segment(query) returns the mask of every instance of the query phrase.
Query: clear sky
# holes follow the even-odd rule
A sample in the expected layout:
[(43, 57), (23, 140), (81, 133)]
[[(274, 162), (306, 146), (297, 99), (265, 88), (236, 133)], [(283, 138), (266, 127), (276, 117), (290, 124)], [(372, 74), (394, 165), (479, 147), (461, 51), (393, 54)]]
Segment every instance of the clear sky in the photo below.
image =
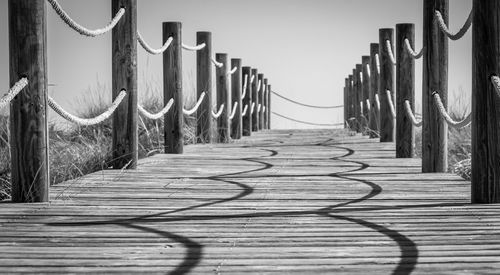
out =
[[(369, 54), (369, 44), (378, 41), (378, 28), (394, 27), (398, 23), (416, 23), (416, 48), (421, 48), (423, 0), (253, 0), (139, 0), (138, 17), (138, 29), (149, 44), (159, 48), (161, 44), (161, 23), (165, 21), (179, 21), (183, 23), (183, 41), (194, 46), (197, 31), (212, 31), (214, 52), (228, 53), (231, 58), (243, 58), (243, 64), (257, 68), (269, 78), (274, 90), (286, 96), (309, 104), (320, 105), (338, 105), (343, 103), (344, 78), (351, 72), (355, 64), (361, 62), (361, 56)], [(83, 37), (67, 27), (48, 5), (48, 53), (49, 83), (56, 85), (50, 88), (50, 95), (71, 111), (77, 110), (79, 100), (87, 96), (89, 88), (95, 91), (98, 82), (104, 85), (103, 96), (111, 101), (111, 33), (95, 38)], [(470, 100), (471, 76), (471, 32), (458, 42), (450, 42), (449, 81), (450, 102), (461, 94)], [(58, 0), (64, 9), (79, 23), (91, 29), (105, 26), (111, 18), (111, 0)], [(272, 102), (273, 110), (287, 116), (318, 123), (342, 123), (343, 110), (323, 110), (300, 107), (274, 97)], [(151, 56), (138, 46), (139, 96), (144, 93), (148, 85), (161, 89), (161, 56)], [(8, 90), (8, 0), (0, 0), (0, 95)], [(452, 0), (450, 4), (450, 28), (454, 31), (459, 29), (465, 21), (472, 6), (472, 0)], [(194, 94), (195, 80), (195, 54), (187, 52), (183, 54), (184, 84), (186, 94)], [(303, 128), (307, 126), (272, 117), (273, 128)], [(421, 105), (421, 61), (416, 61), (417, 112)]]

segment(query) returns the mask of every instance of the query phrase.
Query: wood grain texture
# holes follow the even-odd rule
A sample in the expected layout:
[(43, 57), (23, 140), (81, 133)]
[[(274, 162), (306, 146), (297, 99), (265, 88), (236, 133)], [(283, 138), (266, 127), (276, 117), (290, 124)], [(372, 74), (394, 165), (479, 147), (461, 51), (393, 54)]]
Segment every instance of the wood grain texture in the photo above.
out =
[(10, 83), (11, 87), (23, 77), (27, 77), (28, 84), (14, 99), (11, 103), (10, 114), (10, 136), (12, 196), (14, 202), (48, 202), (49, 194), (48, 150), (47, 117), (47, 32), (46, 2), (42, 0), (9, 0), (8, 4), (9, 10), (9, 46)]
[(393, 142), (395, 138), (395, 121), (391, 113), (389, 102), (385, 91), (391, 91), (392, 102), (395, 103), (394, 66), (389, 56), (388, 50), (386, 46), (386, 41), (389, 40), (392, 46), (394, 43), (394, 30), (391, 28), (379, 30), (379, 50), (380, 70), (378, 90), (380, 103), (380, 142)]
[(349, 86), (349, 78), (345, 78), (345, 82), (343, 90), (343, 104), (344, 106), (343, 111), (344, 128), (348, 128), (347, 121), (348, 123), (349, 115), (349, 92), (348, 94)]
[(246, 107), (247, 105), (247, 112), (245, 116), (243, 116), (243, 136), (251, 136), (252, 130), (252, 115), (250, 114), (250, 110), (252, 105), (253, 93), (252, 95), (253, 86), (250, 82), (252, 74), (252, 70), (251, 67), (246, 66), (242, 68), (243, 74), (243, 76), (247, 76), (247, 80), (246, 95), (244, 99), (243, 100), (243, 109), (245, 105)]
[(196, 36), (197, 45), (205, 44), (204, 48), (197, 51), (196, 55), (197, 65), (197, 98), (199, 98), (204, 91), (205, 93), (205, 99), (201, 104), (197, 112), (197, 133), (198, 143), (213, 143), (213, 135), (212, 130), (213, 126), (212, 109), (212, 65), (213, 67), (211, 59), (212, 55), (212, 36), (211, 32), (197, 32)]
[(445, 121), (440, 115), (433, 98), (432, 93), (438, 92), (446, 109), (448, 105), (448, 39), (439, 28), (435, 21), (435, 11), (440, 11), (446, 24), (448, 24), (448, 12), (449, 4), (448, 0), (424, 0), (423, 19), (423, 46), (426, 50), (423, 55), (422, 94), (422, 117), (423, 121), (422, 138), (422, 172), (427, 173), (447, 171), (448, 161), (447, 157), (448, 151), (448, 127)]
[(120, 8), (124, 7), (126, 12), (121, 19), (112, 30), (112, 94), (113, 100), (118, 96), (122, 89), (126, 90), (127, 94), (120, 105), (117, 108), (113, 115), (113, 160), (112, 165), (114, 169), (135, 169), (137, 165), (138, 155), (138, 137), (137, 84), (137, 0), (111, 0), (112, 5), (111, 12), (114, 16)]
[[(254, 79), (253, 83), (251, 84), (252, 88), (252, 105), (255, 104), (252, 116), (252, 131), (254, 132), (258, 131), (259, 121), (259, 116), (257, 110), (259, 102), (258, 89), (260, 88), (258, 85), (258, 69), (252, 69), (252, 75)], [(250, 111), (252, 106), (249, 106), (249, 111)]]
[(370, 74), (368, 70), (368, 66), (370, 63), (370, 56), (362, 56), (362, 92), (363, 114), (363, 126), (366, 130), (364, 134), (369, 135), (371, 131), (369, 127), (369, 111), (371, 106), (369, 106), (367, 100), (369, 100), (371, 86), (370, 88)]
[(229, 79), (227, 73), (229, 69), (228, 56), (226, 53), (217, 53), (215, 58), (217, 62), (223, 64), (223, 66), (216, 68), (216, 80), (217, 102), (217, 112), (221, 106), (224, 105), (223, 111), (217, 120), (217, 124), (218, 142), (225, 143), (229, 142), (230, 138), (230, 125), (229, 118), (232, 106), (231, 105), (229, 87)]
[(186, 146), (184, 155), (157, 155), (139, 161), (138, 170), (106, 170), (55, 186), (51, 204), (2, 204), (0, 208), (0, 270), (6, 273), (39, 272), (148, 273), (189, 273), (196, 274), (219, 273), (254, 273), (309, 274), (313, 273), (374, 274), (419, 274), (496, 273), (500, 267), (500, 205), (470, 205), (470, 184), (454, 175), (442, 173), (421, 174), (420, 159), (395, 159), (394, 143), (381, 143), (360, 135), (346, 136), (343, 130), (274, 130), (257, 133), (230, 144), (200, 145)]
[(500, 74), (500, 2), (491, 0), (473, 1), (473, 24), (472, 28), (473, 36), (473, 62), (472, 77), (473, 81), (472, 100), (472, 200), (475, 203), (500, 203), (500, 99), (496, 94), (495, 88), (490, 81), (490, 76)]
[(397, 116), (396, 125), (396, 158), (410, 158), (414, 157), (415, 138), (415, 128), (407, 114), (405, 107), (405, 100), (409, 101), (414, 114), (415, 112), (415, 61), (406, 49), (405, 43), (405, 39), (408, 39), (413, 49), (415, 49), (415, 45), (414, 43), (415, 37), (414, 24), (396, 24), (396, 58), (397, 62), (396, 67), (396, 88), (397, 92), (396, 103), (396, 112)]
[(356, 76), (354, 86), (355, 84), (355, 88), (356, 98), (355, 105), (357, 106), (356, 113), (357, 122), (358, 128), (358, 132), (364, 134), (366, 129), (365, 128), (366, 124), (365, 121), (363, 114), (363, 110), (362, 106), (365, 106), (362, 104), (363, 98), (363, 84), (361, 76), (363, 70), (362, 68), (362, 64), (356, 64), (356, 70), (355, 74)]
[(182, 56), (182, 24), (179, 22), (163, 22), (163, 41), (166, 42), (169, 37), (174, 38), (169, 47), (163, 54), (163, 77), (164, 99), (165, 106), (172, 97), (175, 100), (169, 112), (164, 116), (164, 147), (165, 153), (172, 154), (183, 154), (184, 135), (183, 130), (184, 120), (183, 109), (184, 105), (183, 100)]
[(272, 129), (271, 125), (271, 121), (272, 115), (271, 117), (272, 109), (271, 98), (272, 90), (272, 86), (270, 83), (268, 86), (268, 107), (265, 109), (267, 109), (268, 121), (268, 129)]
[(379, 119), (379, 115), (376, 104), (376, 99), (375, 95), (380, 96), (378, 92), (378, 86), (379, 76), (377, 68), (376, 55), (380, 54), (379, 53), (379, 43), (371, 43), (370, 46), (370, 84), (369, 82), (370, 87), (370, 91), (369, 98), (371, 105), (371, 111), (369, 115), (369, 127), (373, 130), (370, 134), (370, 138), (378, 138), (379, 128), (380, 123)]
[[(264, 74), (258, 74), (258, 81), (262, 84), (258, 87), (257, 94), (258, 100), (258, 104), (256, 103), (257, 112), (258, 120), (258, 129), (259, 131), (264, 129), (263, 124), (263, 109), (262, 107), (264, 102), (263, 101), (263, 91), (265, 86), (264, 79)], [(261, 106), (260, 111), (258, 107), (258, 106), (260, 104)]]
[(264, 129), (268, 129), (267, 122), (267, 109), (268, 95), (267, 97), (268, 89), (268, 79), (266, 78), (264, 78), (264, 83), (262, 95), (263, 95), (262, 104), (263, 107), (261, 111), (262, 113), (261, 118), (262, 116), (262, 128)]
[(355, 117), (354, 102), (354, 91), (353, 93), (354, 88), (353, 83), (354, 79), (352, 74), (347, 78), (349, 79), (348, 90), (348, 122), (349, 126), (351, 129), (355, 129), (355, 122), (350, 119)]
[(242, 60), (233, 58), (231, 61), (231, 68), (237, 68), (237, 71), (231, 75), (231, 103), (238, 102), (237, 110), (234, 117), (231, 121), (231, 139), (240, 139), (243, 133), (242, 129), (242, 118), (243, 102), (241, 97), (242, 93)]

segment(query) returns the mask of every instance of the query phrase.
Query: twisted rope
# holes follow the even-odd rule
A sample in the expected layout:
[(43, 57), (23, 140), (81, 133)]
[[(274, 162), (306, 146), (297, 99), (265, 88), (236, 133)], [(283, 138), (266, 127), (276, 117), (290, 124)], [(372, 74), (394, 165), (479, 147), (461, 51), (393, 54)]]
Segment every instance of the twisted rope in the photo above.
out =
[(377, 74), (380, 74), (380, 63), (379, 54), (375, 54), (375, 60), (376, 64)]
[(255, 108), (255, 102), (252, 102), (251, 108), (250, 115), (253, 115)]
[(492, 76), (491, 79), (491, 81), (493, 85), (495, 88), (497, 97), (500, 99), (500, 77), (496, 76)]
[(243, 89), (242, 98), (243, 100), (246, 96), (248, 81), (248, 75), (245, 75), (244, 80)]
[(238, 105), (238, 102), (234, 102), (233, 108), (229, 118), (230, 120), (234, 120), (233, 119), (236, 113)]
[(245, 116), (246, 116), (248, 109), (248, 105), (245, 105), (245, 106), (242, 112), (242, 117)]
[(223, 102), (219, 108), (218, 112), (216, 113), (215, 114), (212, 110), (212, 116), (216, 119), (218, 119), (221, 115), (223, 113), (225, 104)]
[(233, 74), (237, 71), (238, 68), (237, 67), (233, 67), (233, 69), (227, 72), (228, 77), (229, 76)]
[(122, 89), (120, 93), (115, 100), (107, 110), (100, 115), (93, 118), (81, 118), (76, 116), (69, 113), (65, 110), (59, 105), (48, 95), (48, 105), (58, 114), (65, 119), (73, 123), (83, 126), (88, 126), (95, 125), (101, 123), (110, 117), (126, 96), (126, 91)]
[(369, 99), (366, 99), (367, 109), (368, 112), (372, 111), (371, 110), (370, 102)]
[(359, 77), (361, 84), (363, 81), (363, 76), (362, 72), (359, 72)]
[(443, 33), (445, 33), (449, 39), (454, 40), (458, 40), (462, 38), (467, 32), (470, 28), (472, 24), (473, 12), (474, 11), (471, 11), (465, 23), (459, 31), (455, 34), (451, 33), (448, 27), (445, 23), (441, 13), (440, 12), (436, 10), (435, 15), (438, 25)]
[(258, 104), (257, 113), (260, 113), (261, 109), (262, 105), (261, 107), (261, 104)]
[(103, 34), (108, 32), (113, 29), (125, 13), (125, 8), (120, 8), (116, 15), (108, 25), (102, 28), (94, 30), (90, 30), (80, 25), (69, 16), (62, 8), (59, 3), (55, 0), (47, 0), (54, 10), (66, 24), (74, 30), (82, 35), (91, 37), (95, 37)]
[(166, 51), (171, 44), (173, 40), (172, 36), (168, 38), (164, 45), (160, 48), (159, 49), (155, 49), (148, 45), (139, 32), (137, 32), (138, 41), (141, 46), (149, 53), (154, 55), (158, 55), (161, 54)]
[(202, 93), (199, 98), (197, 102), (194, 107), (189, 110), (187, 110), (183, 108), (183, 113), (188, 116), (194, 114), (198, 109), (202, 102), (205, 97), (205, 92), (202, 92)]
[(367, 63), (366, 66), (367, 73), (368, 77), (372, 77), (371, 76), (370, 64)]
[(432, 94), (435, 100), (436, 107), (437, 107), (441, 115), (445, 120), (448, 124), (450, 126), (454, 128), (463, 128), (467, 126), (471, 123), (471, 119), (472, 119), (471, 113), (464, 119), (461, 121), (457, 121), (453, 120), (447, 112), (438, 93), (436, 91)]
[(406, 51), (411, 55), (413, 59), (418, 59), (422, 57), (424, 52), (424, 48), (421, 49), (420, 52), (417, 53), (412, 47), (409, 40), (407, 39), (404, 40)]
[(260, 85), (262, 85), (261, 80), (259, 80), (257, 86), (257, 92), (260, 92), (262, 90), (262, 86)]
[(379, 98), (378, 93), (375, 93), (375, 100), (377, 112), (380, 112), (380, 102)]
[(410, 102), (407, 100), (406, 99), (404, 103), (405, 107), (406, 113), (408, 117), (411, 121), (413, 125), (417, 127), (421, 127), (423, 123), (423, 121), (418, 122), (411, 108)]
[(199, 44), (201, 45), (191, 46), (187, 45), (183, 43), (182, 42), (182, 47), (184, 50), (193, 51), (197, 51), (205, 48), (206, 46), (206, 44), (205, 43)]
[(5, 95), (0, 98), (0, 109), (1, 109), (8, 105), (22, 89), (26, 87), (28, 83), (28, 80), (25, 76), (18, 81), (9, 90)]
[(163, 118), (169, 111), (174, 103), (174, 99), (172, 97), (168, 102), (166, 106), (159, 112), (155, 114), (151, 113), (144, 109), (144, 107), (140, 105), (138, 105), (138, 111), (144, 116), (152, 120), (157, 120)]
[(361, 101), (359, 102), (360, 110), (361, 115), (363, 112), (364, 107), (363, 106), (363, 101)]
[(271, 90), (271, 94), (272, 93), (279, 97), (288, 101), (296, 104), (301, 106), (313, 108), (324, 109), (332, 109), (345, 107), (343, 105), (331, 106), (322, 106), (310, 105), (302, 103), (296, 101), (283, 96), (276, 92)]
[(214, 65), (219, 68), (221, 68), (225, 65), (224, 64), (217, 61), (212, 57), (211, 60)]
[(255, 77), (255, 75), (252, 75), (251, 77), (250, 84), (253, 84)]
[(394, 118), (392, 119), (396, 119), (396, 114), (395, 107), (392, 100), (391, 92), (388, 90), (386, 90), (386, 93), (390, 109), (392, 117)]
[(388, 52), (389, 57), (393, 65), (396, 65), (396, 61), (392, 48), (391, 42), (388, 40), (386, 40), (386, 48)]
[(273, 111), (272, 114), (276, 115), (277, 116), (281, 117), (288, 120), (304, 124), (308, 125), (317, 126), (326, 126), (331, 127), (344, 125), (344, 123), (330, 124), (324, 124), (308, 122), (295, 119), (282, 115)]

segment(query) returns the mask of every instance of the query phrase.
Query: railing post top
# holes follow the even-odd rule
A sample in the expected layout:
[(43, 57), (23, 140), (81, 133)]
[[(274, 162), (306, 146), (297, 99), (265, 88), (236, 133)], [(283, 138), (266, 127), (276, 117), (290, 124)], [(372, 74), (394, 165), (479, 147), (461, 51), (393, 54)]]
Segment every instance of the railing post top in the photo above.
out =
[(242, 69), (245, 70), (251, 70), (251, 67), (249, 66), (243, 66)]
[(229, 55), (226, 53), (216, 53), (216, 58), (219, 57), (226, 57)]
[(165, 21), (163, 22), (164, 26), (166, 24), (178, 25), (182, 25), (182, 22), (176, 21)]
[(198, 35), (206, 35), (211, 36), (212, 33), (208, 31), (199, 31), (195, 33)]
[(254, 68), (252, 70), (251, 68), (252, 74), (257, 74), (258, 73), (258, 69)]
[(390, 36), (388, 35), (392, 36), (394, 32), (394, 28), (383, 28), (379, 29), (379, 35)]
[(365, 56), (362, 56), (362, 63), (365, 64), (370, 62), (371, 58), (371, 57), (367, 55), (363, 55)]
[(354, 70), (361, 70), (362, 68), (362, 64), (356, 64), (356, 69)]
[(370, 47), (372, 48), (373, 47), (379, 47), (379, 43), (370, 43)]
[(258, 76), (259, 78), (263, 78), (264, 76), (264, 74), (263, 73), (259, 73)]
[(231, 61), (238, 62), (242, 62), (242, 59), (240, 58), (231, 58)]
[(414, 29), (415, 25), (414, 23), (398, 23), (397, 25), (396, 23), (396, 28), (402, 28), (400, 27), (407, 28), (409, 28), (407, 27), (411, 28), (413, 27)]

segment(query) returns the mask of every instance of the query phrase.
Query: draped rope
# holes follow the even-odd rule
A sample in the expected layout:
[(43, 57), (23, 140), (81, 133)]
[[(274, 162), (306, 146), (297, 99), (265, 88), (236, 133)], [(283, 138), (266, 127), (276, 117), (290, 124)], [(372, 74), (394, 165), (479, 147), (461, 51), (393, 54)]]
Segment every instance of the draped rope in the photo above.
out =
[(368, 113), (369, 112), (371, 111), (370, 100), (368, 99), (366, 99), (367, 109)]
[(255, 77), (255, 75), (252, 75), (251, 77), (250, 84), (253, 84)]
[(371, 76), (370, 64), (367, 63), (366, 66), (367, 73), (368, 77), (372, 77)]
[(493, 85), (495, 88), (497, 97), (500, 99), (500, 77), (496, 76), (492, 76), (491, 79), (491, 81)]
[(48, 95), (48, 105), (58, 114), (65, 119), (73, 123), (83, 126), (88, 126), (95, 125), (101, 123), (110, 117), (126, 96), (126, 91), (122, 89), (120, 93), (115, 100), (107, 110), (101, 114), (93, 118), (81, 118), (71, 114), (65, 110), (59, 105)]
[(410, 120), (414, 126), (419, 127), (421, 127), (423, 123), (423, 121), (417, 121), (417, 120), (411, 108), (410, 102), (407, 100), (405, 100), (404, 104), (406, 112), (407, 115)]
[(174, 99), (172, 97), (168, 102), (166, 106), (159, 112), (154, 114), (149, 112), (146, 110), (145, 110), (143, 106), (139, 105), (138, 106), (138, 111), (144, 116), (152, 120), (157, 120), (163, 118), (169, 111), (174, 103)]
[(259, 80), (257, 86), (257, 92), (260, 92), (262, 88), (261, 85), (261, 83), (262, 85), (261, 80)]
[(360, 101), (359, 103), (360, 109), (360, 113), (363, 114), (364, 109), (363, 105), (363, 101)]
[(99, 29), (93, 30), (88, 29), (80, 25), (75, 21), (67, 14), (56, 0), (47, 0), (54, 10), (66, 24), (74, 30), (82, 35), (91, 37), (95, 37), (106, 33), (113, 29), (120, 20), (125, 12), (125, 8), (120, 8), (116, 15), (108, 25), (104, 27)]
[(224, 64), (217, 61), (212, 57), (211, 60), (214, 65), (219, 68), (223, 67), (224, 65)]
[(448, 124), (450, 126), (454, 128), (463, 128), (467, 126), (471, 123), (472, 115), (472, 113), (468, 113), (470, 114), (464, 119), (460, 121), (457, 121), (453, 120), (446, 110), (438, 93), (436, 92), (435, 92), (431, 95), (434, 97), (434, 101), (438, 109), (440, 114), (445, 120)]
[(380, 63), (379, 54), (377, 54), (379, 53), (375, 54), (375, 60), (376, 64), (377, 74), (380, 74)]
[(28, 83), (28, 79), (25, 77), (23, 77), (13, 85), (5, 95), (0, 98), (0, 109), (1, 109), (8, 105), (15, 97), (20, 91), (26, 87)]
[(392, 119), (396, 119), (396, 114), (395, 107), (393, 103), (392, 98), (391, 91), (387, 90), (386, 89), (386, 93), (390, 109), (392, 117), (394, 118)]
[(253, 115), (255, 108), (255, 102), (252, 102), (251, 108), (250, 115)]
[(261, 109), (262, 105), (261, 107), (261, 104), (258, 104), (257, 113), (260, 113)]
[(164, 45), (160, 48), (159, 49), (155, 49), (148, 45), (139, 32), (137, 32), (138, 41), (141, 46), (149, 53), (154, 55), (158, 55), (161, 54), (166, 51), (171, 44), (173, 40), (172, 36), (168, 38)]
[(359, 77), (361, 84), (363, 81), (363, 76), (362, 72), (359, 72)]
[(395, 64), (396, 66), (396, 61), (392, 48), (391, 42), (388, 40), (386, 40), (386, 49), (387, 49), (390, 60), (394, 66)]
[(244, 78), (243, 90), (242, 94), (241, 98), (242, 97), (243, 100), (246, 96), (247, 91), (248, 79), (248, 75), (246, 74)]
[(214, 113), (212, 110), (212, 114), (213, 118), (218, 119), (222, 114), (224, 110), (225, 105), (223, 102), (219, 108), (219, 109), (217, 113)]
[(378, 93), (375, 93), (375, 100), (377, 112), (380, 112), (380, 102), (379, 98)]
[(182, 42), (182, 47), (184, 50), (193, 51), (197, 51), (205, 48), (206, 46), (206, 44), (205, 43), (199, 44), (201, 45), (191, 46), (187, 45), (183, 43)]
[(232, 70), (228, 71), (227, 74), (229, 76), (235, 73), (236, 72), (238, 68), (237, 67), (233, 67)]
[(440, 12), (436, 10), (435, 15), (438, 25), (443, 33), (445, 33), (449, 39), (454, 40), (458, 40), (462, 38), (467, 32), (470, 28), (472, 24), (473, 15), (473, 11), (470, 12), (468, 17), (466, 21), (460, 30), (455, 34), (451, 33), (443, 18), (441, 13)]
[(205, 97), (205, 92), (202, 92), (202, 93), (199, 98), (197, 102), (194, 107), (188, 110), (187, 110), (183, 108), (183, 113), (186, 115), (191, 115), (195, 113), (198, 109), (202, 102)]
[(238, 102), (234, 102), (234, 103), (231, 114), (230, 115), (229, 119), (232, 120), (233, 120), (234, 117), (238, 108)]
[(331, 106), (320, 106), (312, 105), (301, 103), (297, 101), (287, 98), (276, 92), (271, 90), (271, 94), (272, 93), (279, 97), (288, 101), (296, 104), (301, 106), (313, 108), (324, 109), (332, 109), (345, 107), (343, 105)]
[(405, 47), (407, 51), (413, 59), (418, 59), (422, 57), (424, 52), (424, 48), (423, 48), (417, 53), (412, 47), (410, 43), (409, 39), (406, 38), (404, 41), (405, 45)]
[(242, 117), (245, 116), (246, 116), (248, 109), (248, 104), (246, 105), (245, 106), (242, 112)]
[(344, 125), (344, 123), (330, 124), (324, 124), (308, 122), (295, 119), (282, 115), (273, 111), (272, 110), (272, 114), (276, 115), (277, 116), (281, 117), (288, 120), (304, 124), (308, 125), (317, 126), (324, 126), (331, 127)]

